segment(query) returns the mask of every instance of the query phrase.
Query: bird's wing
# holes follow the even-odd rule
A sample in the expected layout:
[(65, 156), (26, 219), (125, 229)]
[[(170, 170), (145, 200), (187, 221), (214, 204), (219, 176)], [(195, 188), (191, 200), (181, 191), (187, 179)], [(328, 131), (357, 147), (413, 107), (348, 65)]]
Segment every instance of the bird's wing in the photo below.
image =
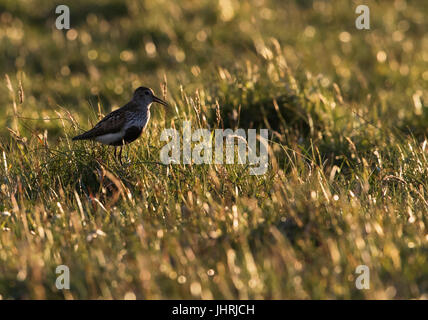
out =
[(119, 132), (123, 126), (126, 121), (127, 111), (132, 108), (132, 102), (123, 107), (110, 113), (106, 116), (100, 121), (90, 130), (74, 138), (77, 140), (82, 139), (92, 139), (98, 136), (106, 134)]

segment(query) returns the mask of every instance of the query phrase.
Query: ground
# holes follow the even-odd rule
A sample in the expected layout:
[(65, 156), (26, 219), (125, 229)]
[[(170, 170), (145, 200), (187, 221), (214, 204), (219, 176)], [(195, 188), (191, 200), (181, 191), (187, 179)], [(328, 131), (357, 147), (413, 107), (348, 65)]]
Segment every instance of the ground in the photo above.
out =
[[(427, 162), (428, 105), (428, 72), (427, 1), (320, 1), (238, 0), (160, 1), (63, 1), (71, 11), (71, 30), (56, 30), (55, 1), (1, 0), (0, 5), (1, 81), (0, 90), (0, 297), (4, 299), (52, 298), (57, 299), (172, 299), (389, 299), (428, 298), (427, 224), (428, 200)], [(269, 167), (265, 175), (250, 175), (248, 166), (239, 164), (163, 165), (158, 156), (165, 143), (159, 138), (164, 128), (182, 129), (184, 119), (192, 122), (192, 128), (269, 129)], [(124, 150), (124, 166), (114, 160), (112, 147), (86, 142), (71, 142), (71, 138), (94, 125), (102, 116), (126, 103), (139, 85), (152, 87), (157, 95), (169, 102), (170, 108), (152, 106), (153, 116), (143, 136)], [(370, 30), (357, 30), (355, 8), (361, 3), (370, 7)], [(58, 265), (70, 268), (70, 290), (59, 290), (56, 286)], [(364, 264), (370, 272), (369, 289), (358, 289), (356, 268)]]

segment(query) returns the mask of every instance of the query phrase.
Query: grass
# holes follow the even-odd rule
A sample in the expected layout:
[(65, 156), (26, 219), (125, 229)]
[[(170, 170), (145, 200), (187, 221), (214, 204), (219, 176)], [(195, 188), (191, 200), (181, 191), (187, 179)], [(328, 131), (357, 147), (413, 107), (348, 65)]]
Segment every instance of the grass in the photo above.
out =
[[(4, 299), (163, 299), (426, 299), (428, 290), (427, 231), (428, 192), (427, 129), (428, 118), (427, 97), (428, 64), (427, 7), (426, 1), (370, 1), (371, 31), (359, 31), (354, 26), (356, 1), (180, 1), (121, 1), (70, 1), (71, 31), (55, 30), (54, 1), (35, 2), (2, 0), (0, 6), (1, 73), (6, 77), (0, 88), (0, 297)], [(269, 128), (269, 171), (264, 175), (250, 176), (246, 165), (159, 165), (160, 135), (163, 128), (181, 128), (185, 119), (191, 121), (193, 128)], [(169, 109), (153, 108), (152, 118), (145, 135), (125, 149), (126, 166), (113, 161), (112, 148), (89, 142), (71, 142), (71, 137), (94, 124), (102, 115), (124, 104), (138, 85), (151, 86), (173, 106)], [(71, 290), (58, 290), (55, 286), (57, 265), (69, 266)], [(358, 290), (355, 285), (357, 265), (367, 265), (370, 270), (370, 290)]]

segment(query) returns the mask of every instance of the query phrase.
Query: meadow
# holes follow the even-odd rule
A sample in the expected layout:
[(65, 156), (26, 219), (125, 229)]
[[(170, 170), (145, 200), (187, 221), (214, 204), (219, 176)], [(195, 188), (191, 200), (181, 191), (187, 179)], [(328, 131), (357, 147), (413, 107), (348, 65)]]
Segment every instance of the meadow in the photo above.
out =
[[(71, 30), (56, 30), (55, 1), (0, 0), (0, 299), (428, 299), (428, 145), (428, 41), (428, 1), (258, 0), (140, 1), (136, 0), (62, 1), (71, 11)], [(165, 144), (159, 137), (164, 128), (182, 129), (183, 121), (191, 121), (193, 128), (269, 129), (269, 167), (265, 175), (250, 175), (248, 166), (239, 164), (165, 165), (159, 162), (159, 152)], [(134, 89), (142, 85), (150, 87), (170, 104), (169, 109), (153, 105), (151, 122), (140, 139), (123, 149), (123, 166), (113, 157), (113, 148), (88, 141), (72, 143), (71, 138), (94, 125), (102, 116), (128, 102)], [(360, 3), (370, 6), (371, 30), (357, 30), (355, 9)], [(58, 290), (55, 285), (58, 265), (68, 265), (70, 272), (70, 290)], [(361, 264), (370, 269), (370, 289), (361, 290), (356, 287), (356, 269)]]

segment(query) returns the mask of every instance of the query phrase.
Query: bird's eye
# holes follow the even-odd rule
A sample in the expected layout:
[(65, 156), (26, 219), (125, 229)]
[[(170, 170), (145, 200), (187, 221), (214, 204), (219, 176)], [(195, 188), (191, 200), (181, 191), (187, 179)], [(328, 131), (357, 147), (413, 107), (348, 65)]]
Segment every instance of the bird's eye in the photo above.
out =
[(149, 92), (147, 91), (146, 90), (145, 95), (149, 95)]

